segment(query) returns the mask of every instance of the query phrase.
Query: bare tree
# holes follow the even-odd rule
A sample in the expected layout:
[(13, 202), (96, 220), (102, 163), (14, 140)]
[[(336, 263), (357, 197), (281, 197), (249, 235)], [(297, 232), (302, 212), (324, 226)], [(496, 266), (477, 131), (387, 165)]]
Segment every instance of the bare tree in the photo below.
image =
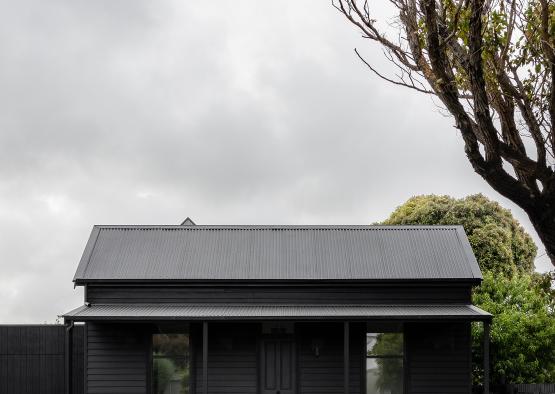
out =
[(385, 25), (374, 19), (368, 0), (332, 0), (332, 4), (367, 38), (382, 47), (386, 56), (399, 72), (391, 77), (380, 72), (356, 50), (358, 56), (372, 72), (391, 83), (438, 97), (454, 119), (464, 141), (466, 155), (473, 168), (492, 188), (518, 205), (527, 213), (545, 247), (550, 260), (555, 266), (555, 133), (553, 127), (555, 116), (555, 2), (551, 0), (388, 0), (396, 14), (393, 23)]

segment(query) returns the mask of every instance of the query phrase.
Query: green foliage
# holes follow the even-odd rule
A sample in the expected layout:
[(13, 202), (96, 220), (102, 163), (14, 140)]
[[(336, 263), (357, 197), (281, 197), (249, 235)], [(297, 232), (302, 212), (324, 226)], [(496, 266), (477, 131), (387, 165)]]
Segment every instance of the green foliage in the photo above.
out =
[[(403, 363), (402, 358), (377, 358), (376, 363), (380, 372), (375, 382), (376, 388), (381, 392), (402, 393), (403, 381)], [(400, 333), (380, 333), (377, 337), (374, 346), (368, 351), (368, 356), (376, 355), (385, 356), (398, 356), (403, 354), (403, 335)]]
[[(491, 345), (492, 379), (494, 383), (500, 383), (502, 379), (512, 383), (539, 383), (555, 381), (555, 303), (549, 275), (529, 274), (518, 274), (510, 278), (500, 276), (486, 272), (481, 287), (476, 289), (473, 296), (473, 303), (488, 311), (494, 315), (491, 331)], [(482, 326), (477, 324), (473, 328), (473, 338), (474, 378), (477, 383), (481, 382), (482, 372), (481, 368), (482, 352), (481, 346)]]
[(456, 199), (448, 196), (426, 195), (413, 197), (395, 210), (383, 224), (428, 225), (463, 225), (475, 255), (482, 270), (500, 273), (507, 275), (518, 272), (532, 272), (537, 249), (532, 239), (514, 218), (509, 210), (503, 208), (497, 203), (479, 194), (460, 199)]
[[(484, 276), (483, 284), (474, 290), (472, 303), (494, 315), (491, 336), (492, 381), (500, 384), (502, 380), (513, 383), (537, 383), (555, 381), (555, 290), (554, 285), (555, 273), (541, 274), (532, 271), (536, 248), (531, 238), (507, 210), (482, 195), (473, 195), (460, 199), (444, 196), (427, 195), (414, 197), (396, 209), (383, 224), (430, 225), (463, 225)], [(482, 384), (482, 325), (473, 325), (473, 338), (474, 380), (476, 384)]]
[(403, 391), (403, 363), (401, 358), (378, 358), (376, 361), (380, 372), (375, 383), (376, 388), (381, 393), (386, 393), (401, 394)]
[(403, 333), (380, 333), (377, 337), (374, 346), (368, 350), (368, 356), (395, 356), (403, 354)]
[(155, 357), (153, 364), (153, 384), (154, 392), (159, 393), (164, 393), (171, 386), (172, 393), (176, 390), (178, 382), (180, 386), (179, 391), (182, 394), (187, 394), (189, 391), (189, 377), (190, 373), (188, 359), (190, 348), (189, 335), (184, 333), (159, 333), (153, 335), (153, 346), (152, 350)]
[[(550, 62), (543, 45), (546, 41), (542, 39), (542, 6), (540, 0), (517, 0), (512, 3), (495, 0), (488, 3), (482, 18), (483, 29), (482, 34), (482, 57), (486, 66), (484, 70), (484, 76), (486, 83), (486, 90), (492, 95), (497, 95), (501, 89), (499, 68), (506, 68), (510, 71), (506, 74), (511, 75), (511, 70), (520, 70), (520, 78), (527, 94), (527, 98), (534, 107), (541, 111), (547, 111), (550, 99), (549, 95), (550, 87), (545, 78), (546, 71), (550, 66)], [(447, 29), (461, 46), (459, 50), (466, 52), (470, 50), (469, 46), (471, 7), (467, 6), (461, 8), (460, 3), (453, 0), (442, 0), (441, 7), (445, 13), (445, 22)], [(459, 91), (464, 92), (471, 92), (468, 70), (460, 64), (455, 64), (454, 75)], [(555, 32), (555, 3), (549, 2), (547, 16), (547, 30), (552, 37)], [(427, 44), (425, 29), (421, 27), (418, 32), (424, 48)], [(450, 56), (456, 56), (454, 51)], [(423, 20), (421, 25), (425, 27)]]
[(156, 394), (163, 394), (167, 386), (171, 380), (173, 376), (175, 370), (175, 366), (171, 359), (165, 358), (155, 358), (153, 361), (153, 369), (152, 373), (153, 385)]
[(181, 382), (180, 394), (187, 394), (189, 393), (190, 383), (190, 370), (191, 369), (187, 368), (186, 369), (182, 369)]

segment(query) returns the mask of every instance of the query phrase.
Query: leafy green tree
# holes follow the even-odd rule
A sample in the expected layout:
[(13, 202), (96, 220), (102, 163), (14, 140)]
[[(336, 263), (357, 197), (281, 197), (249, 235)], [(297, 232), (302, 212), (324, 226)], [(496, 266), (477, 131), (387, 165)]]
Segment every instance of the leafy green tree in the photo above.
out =
[(397, 208), (383, 224), (400, 225), (463, 225), (475, 255), (482, 270), (510, 274), (516, 272), (532, 272), (537, 248), (531, 238), (514, 218), (509, 210), (503, 208), (496, 202), (491, 200), (480, 194), (476, 194), (460, 199), (456, 199), (448, 196), (424, 195), (413, 197)]
[[(484, 281), (473, 293), (473, 303), (494, 315), (491, 336), (492, 382), (499, 383), (503, 380), (514, 383), (535, 383), (555, 380), (555, 291), (553, 285), (554, 274), (541, 274), (533, 272), (533, 263), (537, 248), (530, 237), (508, 211), (495, 202), (479, 194), (460, 199), (444, 196), (429, 195), (413, 197), (395, 210), (383, 224), (432, 225), (463, 225), (484, 276)], [(473, 325), (473, 338), (474, 378), (476, 383), (482, 382), (482, 360), (481, 325)]]
[[(503, 379), (512, 383), (539, 383), (555, 381), (555, 300), (552, 296), (551, 289), (542, 287), (542, 283), (548, 276), (521, 274), (508, 278), (486, 272), (481, 287), (474, 290), (473, 303), (493, 314), (494, 318), (491, 330), (491, 347), (492, 379), (494, 383), (500, 383)], [(481, 382), (482, 326), (477, 324), (473, 328), (473, 338), (474, 378), (476, 382)]]

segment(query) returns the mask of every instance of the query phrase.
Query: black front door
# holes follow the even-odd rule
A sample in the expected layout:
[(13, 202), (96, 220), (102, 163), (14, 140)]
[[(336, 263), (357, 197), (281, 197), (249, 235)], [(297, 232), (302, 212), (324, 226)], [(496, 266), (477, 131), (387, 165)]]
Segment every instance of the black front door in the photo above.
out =
[(266, 338), (262, 339), (261, 350), (261, 390), (262, 394), (295, 394), (295, 353), (294, 342), (292, 338), (282, 337), (276, 337), (274, 338)]

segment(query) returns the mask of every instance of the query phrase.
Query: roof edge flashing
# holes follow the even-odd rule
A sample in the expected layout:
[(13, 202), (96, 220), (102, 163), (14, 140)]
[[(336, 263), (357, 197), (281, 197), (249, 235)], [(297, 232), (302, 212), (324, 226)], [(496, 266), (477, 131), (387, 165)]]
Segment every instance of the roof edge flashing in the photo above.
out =
[(155, 279), (145, 278), (126, 279), (114, 278), (77, 278), (73, 280), (76, 286), (81, 286), (89, 284), (159, 284), (175, 285), (177, 284), (188, 285), (214, 285), (218, 284), (227, 285), (258, 285), (281, 284), (314, 285), (343, 285), (347, 286), (352, 285), (391, 285), (395, 284), (418, 285), (445, 284), (458, 284), (472, 286), (478, 285), (482, 282), (482, 278), (406, 278), (384, 279), (360, 279), (356, 278), (334, 279), (221, 279), (205, 278), (179, 279), (159, 278)]
[(463, 226), (457, 226), (457, 232), (459, 241), (466, 256), (468, 261), (474, 277), (482, 283), (483, 277), (482, 273), (467, 236)]
[(77, 284), (77, 280), (85, 275), (93, 251), (99, 236), (100, 232), (100, 226), (94, 225), (84, 250), (76, 271), (73, 278), (73, 282)]

